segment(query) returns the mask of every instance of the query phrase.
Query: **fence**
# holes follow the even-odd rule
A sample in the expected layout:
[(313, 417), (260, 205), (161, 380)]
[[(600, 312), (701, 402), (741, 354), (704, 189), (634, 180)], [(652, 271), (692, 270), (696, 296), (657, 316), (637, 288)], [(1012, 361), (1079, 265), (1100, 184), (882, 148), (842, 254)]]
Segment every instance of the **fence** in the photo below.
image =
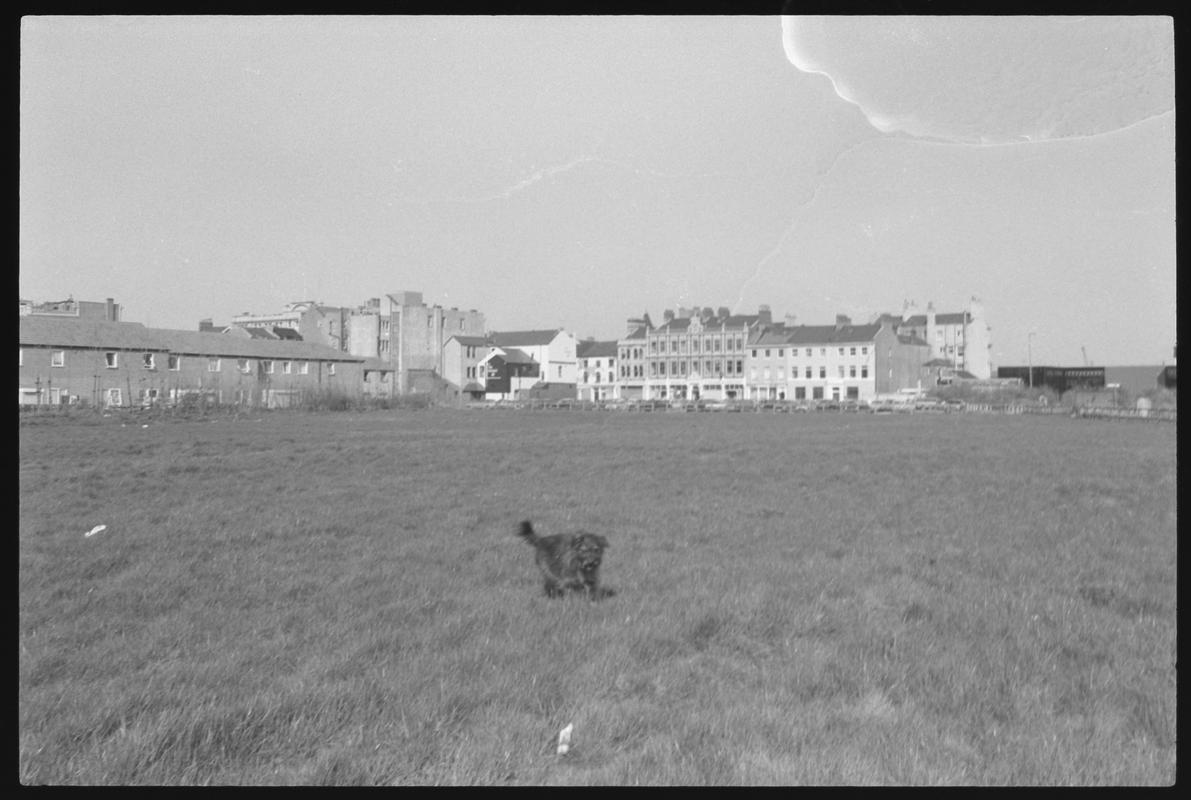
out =
[[(820, 413), (844, 413), (869, 412), (873, 410), (864, 406), (818, 407), (786, 402), (744, 402), (728, 404), (709, 404), (688, 402), (647, 401), (526, 400), (518, 401), (474, 402), (466, 405), (469, 409), (545, 411), (549, 410), (584, 411), (613, 411), (627, 413), (703, 412), (790, 413), (813, 411)], [(1089, 406), (1077, 408), (1060, 405), (1036, 405), (1016, 403), (994, 404), (968, 402), (962, 407), (945, 410), (940, 408), (915, 410), (912, 406), (898, 409), (898, 413), (936, 414), (945, 413), (974, 413), (1012, 415), (1036, 415), (1077, 417), (1089, 419), (1159, 421), (1177, 422), (1177, 409), (1140, 409)]]

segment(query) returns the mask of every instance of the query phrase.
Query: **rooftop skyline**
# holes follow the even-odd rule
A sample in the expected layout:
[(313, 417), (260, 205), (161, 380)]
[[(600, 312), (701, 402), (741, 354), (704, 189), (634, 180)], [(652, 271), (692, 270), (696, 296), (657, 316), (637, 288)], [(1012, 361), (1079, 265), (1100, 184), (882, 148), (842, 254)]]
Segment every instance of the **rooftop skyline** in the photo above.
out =
[(603, 340), (621, 337), (626, 318), (703, 304), (751, 315), (762, 304), (807, 324), (828, 323), (840, 312), (861, 324), (912, 299), (941, 313), (961, 311), (973, 294), (985, 305), (996, 364), (1024, 364), (1030, 330), (1034, 363), (1114, 365), (1171, 362), (1176, 329), (1173, 22), (1167, 17), (917, 17), (24, 17), (21, 32), (20, 294), (30, 300), (116, 298), (125, 319), (188, 330), (202, 317), (227, 322), (242, 312), (271, 313), (298, 299), (353, 306), (385, 292), (419, 290), (428, 304), (479, 309), (493, 330), (562, 329)]

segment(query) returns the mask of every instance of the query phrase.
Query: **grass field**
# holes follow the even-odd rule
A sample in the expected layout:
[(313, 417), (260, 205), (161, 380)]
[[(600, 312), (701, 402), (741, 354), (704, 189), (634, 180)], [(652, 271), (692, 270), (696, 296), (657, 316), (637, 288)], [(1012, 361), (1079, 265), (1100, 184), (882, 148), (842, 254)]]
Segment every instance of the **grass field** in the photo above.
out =
[[(19, 429), (19, 777), (26, 784), (1168, 784), (1175, 779), (1176, 675), (1176, 426), (1042, 417), (431, 411), (320, 414), (278, 413), (235, 419), (121, 425), (118, 419), (24, 420)], [(603, 579), (617, 596), (599, 603), (544, 598), (529, 548), (513, 534), (524, 517), (545, 534), (581, 526), (609, 536)], [(572, 752), (555, 755), (557, 733), (573, 722)]]

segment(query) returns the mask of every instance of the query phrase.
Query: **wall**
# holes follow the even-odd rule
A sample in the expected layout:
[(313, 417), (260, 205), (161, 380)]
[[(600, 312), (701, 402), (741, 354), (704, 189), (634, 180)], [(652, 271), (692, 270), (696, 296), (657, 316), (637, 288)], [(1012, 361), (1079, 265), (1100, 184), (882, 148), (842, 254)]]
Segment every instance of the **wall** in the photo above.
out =
[[(240, 372), (238, 358), (221, 357), (218, 372), (209, 372), (207, 355), (176, 355), (176, 369), (170, 369), (170, 353), (154, 352), (154, 368), (144, 367), (144, 351), (117, 351), (82, 349), (65, 349), (63, 367), (50, 367), (51, 351), (62, 348), (24, 347), (19, 372), (20, 388), (32, 388), (41, 383), (43, 402), (50, 402), (50, 389), (56, 389), (91, 405), (108, 405), (110, 389), (119, 389), (119, 406), (137, 406), (155, 394), (157, 402), (166, 402), (184, 392), (208, 392), (221, 403), (260, 403), (262, 391), (290, 392), (332, 390), (354, 395), (359, 393), (363, 379), (361, 364), (351, 362), (335, 362), (333, 375), (328, 362), (293, 359), (291, 375), (283, 374), (282, 359), (274, 360), (274, 373), (270, 375), (263, 372), (262, 359), (248, 358), (248, 373)], [(116, 352), (116, 368), (107, 366), (106, 352)], [(299, 373), (301, 362), (308, 363), (308, 374)]]

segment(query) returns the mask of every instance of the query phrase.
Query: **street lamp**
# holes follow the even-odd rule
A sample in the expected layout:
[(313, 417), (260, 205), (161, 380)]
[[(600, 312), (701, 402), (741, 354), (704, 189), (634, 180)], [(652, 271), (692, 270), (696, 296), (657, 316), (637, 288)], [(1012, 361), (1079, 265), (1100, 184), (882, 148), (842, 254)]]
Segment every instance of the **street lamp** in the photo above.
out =
[(1032, 337), (1035, 335), (1036, 331), (1030, 330), (1027, 335), (1028, 365), (1028, 371), (1029, 387), (1031, 390), (1033, 386), (1032, 357)]

